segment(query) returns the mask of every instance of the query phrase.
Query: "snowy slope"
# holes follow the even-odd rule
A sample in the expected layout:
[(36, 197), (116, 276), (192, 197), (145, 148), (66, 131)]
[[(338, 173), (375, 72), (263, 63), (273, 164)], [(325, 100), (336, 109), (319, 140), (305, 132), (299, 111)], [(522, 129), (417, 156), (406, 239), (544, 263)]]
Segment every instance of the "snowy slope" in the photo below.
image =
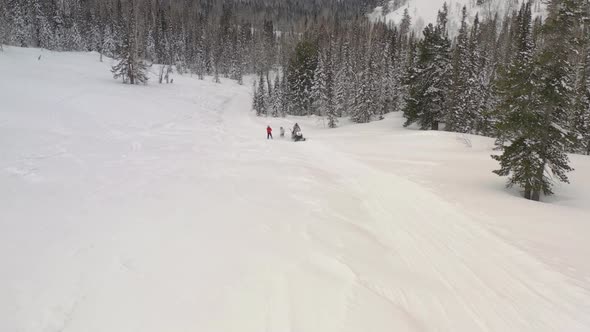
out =
[[(491, 158), (491, 139), (402, 129), (400, 116), (393, 115), (380, 122), (328, 130), (316, 118), (258, 119), (249, 112), (251, 88), (226, 81), (221, 85), (177, 75), (172, 85), (125, 86), (111, 79), (108, 61), (100, 63), (96, 54), (62, 53), (7, 47), (0, 55), (0, 308), (0, 331), (143, 331), (319, 331), (588, 331), (590, 327), (590, 223), (590, 158), (573, 155), (572, 185), (557, 188), (558, 195), (548, 203), (532, 203), (503, 188), (503, 180), (490, 173), (496, 165)], [(290, 127), (297, 120), (310, 140), (304, 143), (264, 139), (266, 125)]]
[[(398, 24), (401, 22), (405, 9), (408, 9), (409, 15), (411, 16), (414, 29), (419, 34), (428, 23), (436, 23), (437, 14), (446, 2), (449, 9), (449, 34), (452, 36), (456, 34), (459, 28), (461, 17), (461, 13), (463, 6), (467, 7), (468, 16), (470, 22), (478, 12), (481, 18), (493, 17), (497, 13), (500, 19), (508, 12), (518, 10), (520, 5), (524, 0), (484, 0), (480, 6), (476, 0), (404, 0), (400, 1), (390, 1), (390, 10), (385, 17), (387, 21), (392, 21)], [(534, 16), (543, 15), (545, 6), (541, 0), (533, 0), (533, 4), (532, 8)], [(383, 19), (383, 8), (378, 6), (370, 16), (372, 19), (377, 20)], [(393, 6), (396, 2), (402, 5)]]

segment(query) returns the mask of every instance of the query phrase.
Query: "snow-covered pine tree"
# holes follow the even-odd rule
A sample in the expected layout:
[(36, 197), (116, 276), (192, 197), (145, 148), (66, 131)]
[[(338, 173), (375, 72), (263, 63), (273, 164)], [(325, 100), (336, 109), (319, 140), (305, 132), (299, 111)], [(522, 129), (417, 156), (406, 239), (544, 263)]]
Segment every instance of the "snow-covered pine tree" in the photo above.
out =
[(334, 110), (338, 118), (348, 114), (350, 109), (354, 94), (352, 87), (354, 83), (355, 73), (352, 64), (350, 50), (348, 39), (343, 42), (338, 68), (335, 64), (334, 95)]
[(202, 50), (198, 48), (195, 63), (195, 71), (197, 75), (199, 80), (204, 80), (205, 68), (205, 63)]
[(133, 1), (129, 5), (129, 15), (125, 34), (123, 38), (123, 43), (118, 47), (117, 58), (119, 61), (111, 70), (115, 79), (122, 78), (123, 82), (126, 83), (133, 84), (146, 83), (148, 79), (147, 74), (147, 66), (138, 56), (136, 40), (137, 37), (136, 30), (135, 11)]
[(7, 10), (5, 10), (5, 7), (2, 7), (0, 11), (0, 51), (3, 51), (3, 45), (8, 43), (8, 23)]
[(11, 44), (16, 45), (22, 47), (27, 47), (30, 43), (31, 31), (31, 27), (29, 21), (26, 17), (26, 13), (23, 7), (22, 1), (15, 1), (9, 10), (10, 10), (10, 14), (7, 16), (10, 20), (9, 25), (10, 28)]
[(289, 93), (290, 89), (289, 87), (289, 83), (287, 79), (287, 77), (283, 72), (283, 75), (281, 79), (280, 90), (281, 95), (280, 102), (281, 100), (280, 108), (281, 106), (281, 111), (280, 115), (283, 117), (290, 113), (290, 109), (291, 105), (289, 101)]
[(257, 116), (267, 115), (267, 95), (265, 91), (265, 86), (264, 73), (261, 71), (259, 75), (259, 82), (258, 87), (255, 94), (255, 99), (254, 103)]
[(324, 74), (325, 78), (325, 83), (322, 87), (320, 95), (321, 101), (321, 107), (326, 111), (324, 111), (328, 121), (328, 127), (333, 128), (337, 127), (338, 119), (334, 102), (334, 62), (333, 58), (334, 56), (333, 51), (335, 48), (332, 38), (331, 42), (328, 49), (326, 53)]
[(319, 49), (317, 57), (317, 65), (314, 72), (313, 80), (311, 88), (311, 114), (316, 114), (314, 115), (320, 116), (324, 115), (325, 110), (322, 107), (322, 100), (321, 96), (322, 90), (326, 83), (325, 68), (325, 57), (323, 52)]
[(221, 83), (219, 73), (219, 68), (217, 64), (216, 63), (213, 67), (213, 75), (214, 73), (213, 81), (216, 83)]
[(404, 9), (403, 17), (400, 23), (399, 30), (400, 40), (406, 40), (410, 32), (412, 22), (409, 13), (408, 8)]
[(469, 97), (469, 91), (473, 82), (470, 82), (473, 76), (472, 74), (473, 68), (470, 62), (469, 32), (467, 25), (467, 8), (463, 5), (462, 12), (462, 16), (460, 28), (453, 54), (453, 85), (450, 92), (449, 105), (449, 112), (446, 118), (446, 130), (464, 133), (470, 133), (472, 121), (471, 111), (468, 107)]
[(576, 136), (575, 152), (579, 152), (590, 155), (590, 80), (586, 79), (581, 87), (580, 85), (575, 102), (572, 123), (572, 128)]
[(38, 47), (50, 49), (53, 47), (53, 37), (54, 33), (50, 22), (46, 12), (43, 5), (40, 0), (34, 0), (32, 3), (32, 9), (34, 13), (34, 25), (33, 29), (35, 36), (35, 46)]
[(314, 75), (314, 79), (312, 87), (312, 109), (313, 113), (319, 116), (323, 116), (330, 117), (329, 122), (330, 129), (331, 128), (335, 127), (337, 119), (336, 120), (333, 101), (334, 93), (331, 46), (322, 51), (320, 51), (318, 55), (318, 63)]
[(322, 78), (320, 80), (321, 83), (319, 91), (319, 105), (322, 113), (328, 120), (328, 128), (335, 128), (338, 121), (335, 110), (334, 101), (334, 80), (333, 57), (332, 51), (334, 48), (333, 39), (331, 39), (326, 48), (326, 52), (322, 55), (323, 69), (321, 74)]
[(533, 55), (530, 2), (522, 6), (517, 19), (518, 25), (515, 46), (517, 51), (511, 65), (498, 85), (502, 101), (500, 105), (500, 139), (497, 144), (504, 154), (492, 157), (499, 161), (501, 168), (493, 172), (501, 176), (509, 176), (508, 186), (516, 184), (524, 188), (524, 198), (539, 201), (541, 192), (547, 195), (552, 194), (553, 179), (568, 183), (566, 172), (572, 171), (565, 150), (570, 140), (568, 133), (563, 129), (562, 117), (571, 105), (571, 86), (572, 68), (568, 61), (572, 51), (571, 38), (578, 10), (575, 0), (554, 0), (549, 3), (549, 15), (543, 28), (543, 37), (544, 43), (538, 53)]
[(366, 123), (370, 122), (372, 117), (376, 112), (376, 108), (378, 104), (375, 100), (375, 94), (373, 90), (373, 86), (374, 82), (371, 81), (372, 76), (371, 72), (373, 65), (370, 58), (365, 65), (361, 73), (359, 74), (356, 86), (356, 91), (351, 111), (351, 121), (358, 123)]
[(81, 34), (80, 28), (77, 22), (75, 21), (74, 21), (68, 32), (69, 40), (69, 45), (66, 47), (69, 49), (79, 51), (84, 50), (86, 47), (85, 42)]
[(497, 65), (494, 61), (494, 51), (497, 47), (497, 15), (492, 19), (484, 20), (480, 25), (477, 15), (472, 28), (471, 43), (473, 62), (478, 69), (476, 72), (477, 81), (480, 87), (476, 94), (479, 110), (476, 114), (476, 125), (475, 129), (476, 133), (486, 136), (494, 137), (494, 126), (493, 111), (497, 103), (497, 98), (493, 92), (493, 81), (497, 72)]
[(314, 74), (317, 64), (317, 46), (314, 42), (307, 40), (300, 40), (297, 44), (293, 55), (290, 60), (287, 72), (290, 90), (289, 97), (295, 115), (311, 115), (311, 90), (313, 82)]
[(115, 40), (116, 38), (112, 29), (110, 25), (106, 25), (104, 28), (102, 44), (102, 51), (100, 55), (100, 59), (102, 62), (102, 55), (104, 54), (110, 57), (113, 57), (116, 49), (116, 44)]
[(481, 74), (480, 59), (478, 53), (477, 46), (479, 31), (479, 17), (476, 15), (471, 31), (469, 33), (466, 20), (467, 18), (467, 10), (465, 5), (462, 10), (462, 16), (461, 27), (458, 35), (453, 57), (453, 86), (450, 95), (449, 104), (449, 112), (446, 118), (446, 130), (463, 133), (475, 133), (483, 116), (483, 103), (482, 96), (483, 90)]
[(414, 33), (411, 33), (410, 35), (404, 38), (400, 39), (400, 49), (397, 56), (398, 61), (395, 64), (395, 77), (398, 82), (398, 94), (399, 96), (396, 111), (403, 111), (407, 105), (407, 101), (410, 97), (410, 83), (412, 82), (412, 78), (416, 71), (416, 65), (418, 62), (418, 51), (417, 46), (418, 42)]
[(277, 117), (281, 115), (283, 102), (282, 100), (283, 96), (283, 92), (281, 88), (281, 83), (278, 73), (275, 77), (272, 93), (271, 100), (271, 114), (273, 117)]
[(348, 101), (347, 85), (348, 81), (346, 79), (345, 73), (345, 69), (343, 65), (340, 65), (335, 75), (335, 80), (334, 103), (334, 111), (337, 117), (339, 117), (346, 113)]
[(233, 79), (235, 79), (241, 86), (243, 83), (243, 78), (245, 66), (244, 55), (244, 35), (241, 31), (236, 38), (236, 44), (234, 50), (233, 59), (234, 71), (234, 75)]
[(393, 39), (386, 43), (385, 50), (382, 55), (381, 60), (381, 71), (380, 84), (376, 85), (379, 90), (378, 96), (380, 101), (380, 109), (379, 114), (386, 114), (396, 110), (399, 97), (399, 78), (395, 67), (396, 57), (396, 42), (397, 34), (395, 31), (392, 33)]
[(590, 155), (590, 27), (585, 27), (586, 43), (584, 59), (582, 65), (580, 66), (579, 83), (576, 90), (576, 94), (571, 122), (571, 127), (575, 134), (576, 138), (575, 152), (580, 152)]
[(252, 97), (253, 95), (252, 102), (252, 110), (254, 110), (255, 111), (257, 116), (261, 116), (260, 115), (258, 112), (259, 108), (258, 107), (258, 100), (259, 102), (257, 87), (257, 85), (255, 79), (252, 83)]
[(573, 93), (572, 79), (574, 75), (574, 70), (570, 60), (576, 49), (575, 30), (577, 25), (581, 25), (581, 18), (583, 14), (583, 7), (587, 2), (575, 0), (553, 0), (548, 2), (548, 16), (542, 31), (544, 42), (537, 59), (535, 67), (539, 70), (538, 85), (541, 106), (539, 114), (541, 127), (539, 132), (537, 153), (540, 164), (533, 182), (532, 200), (539, 200), (541, 191), (547, 195), (552, 194), (553, 179), (563, 182), (569, 183), (566, 173), (573, 170), (569, 165), (569, 159), (565, 151), (572, 141), (571, 133), (566, 130), (567, 114), (572, 107)]
[(528, 138), (537, 130), (535, 125), (529, 121), (535, 118), (535, 110), (539, 105), (539, 100), (536, 95), (535, 86), (532, 79), (534, 66), (533, 60), (534, 50), (532, 34), (530, 4), (523, 4), (517, 16), (517, 24), (512, 35), (514, 56), (509, 56), (512, 60), (508, 66), (500, 69), (500, 77), (496, 84), (497, 93), (500, 99), (496, 114), (498, 138), (496, 142), (497, 148), (504, 153), (499, 156), (494, 155), (491, 157), (500, 162), (501, 168), (493, 172), (501, 176), (510, 176), (508, 186), (518, 185), (523, 188), (525, 198), (531, 199), (533, 187), (532, 180), (536, 173), (534, 161), (536, 157)]
[(423, 31), (424, 38), (418, 44), (418, 58), (410, 70), (408, 96), (403, 110), (406, 121), (403, 126), (408, 126), (417, 122), (421, 129), (427, 129), (438, 130), (440, 122), (447, 116), (447, 99), (449, 88), (452, 84), (451, 76), (450, 45), (446, 28), (447, 20), (447, 9), (446, 4), (440, 13), (436, 27), (430, 24)]
[[(64, 12), (63, 14), (66, 19), (65, 32), (65, 49), (70, 50), (80, 51), (86, 49), (86, 41), (84, 37), (83, 39), (81, 24), (82, 24), (81, 5), (79, 0), (69, 0), (66, 8), (64, 8)], [(137, 28), (135, 28), (136, 38), (135, 42), (137, 43)], [(133, 7), (133, 0), (131, 4)]]

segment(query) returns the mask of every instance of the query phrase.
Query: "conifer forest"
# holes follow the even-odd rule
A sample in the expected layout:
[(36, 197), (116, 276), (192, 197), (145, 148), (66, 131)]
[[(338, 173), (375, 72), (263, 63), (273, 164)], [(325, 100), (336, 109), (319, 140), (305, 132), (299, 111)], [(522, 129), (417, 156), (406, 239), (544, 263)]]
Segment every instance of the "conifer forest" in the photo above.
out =
[(257, 115), (272, 117), (314, 115), (324, 117), (328, 126), (334, 129), (344, 117), (358, 123), (378, 121), (390, 112), (403, 112), (405, 126), (487, 136), (496, 138), (498, 168), (495, 173), (508, 178), (508, 185), (521, 187), (525, 198), (536, 200), (543, 194), (551, 194), (554, 181), (568, 182), (569, 162), (567, 153), (590, 154), (590, 3), (582, 0), (547, 0), (546, 16), (532, 16), (530, 1), (503, 15), (469, 16), (464, 8), (458, 30), (449, 31), (447, 5), (440, 8), (436, 22), (429, 22), (421, 32), (412, 29), (413, 18), (407, 11), (399, 24), (369, 18), (366, 14), (385, 1), (359, 0), (253, 0), (241, 1), (219, 0), (0, 0), (0, 44), (63, 51), (91, 51), (119, 61), (112, 69), (114, 77), (131, 84), (146, 83), (145, 68), (156, 66), (159, 72), (159, 83), (168, 82), (172, 72), (211, 77), (216, 81), (233, 80), (243, 84), (245, 75), (254, 76), (252, 107)]

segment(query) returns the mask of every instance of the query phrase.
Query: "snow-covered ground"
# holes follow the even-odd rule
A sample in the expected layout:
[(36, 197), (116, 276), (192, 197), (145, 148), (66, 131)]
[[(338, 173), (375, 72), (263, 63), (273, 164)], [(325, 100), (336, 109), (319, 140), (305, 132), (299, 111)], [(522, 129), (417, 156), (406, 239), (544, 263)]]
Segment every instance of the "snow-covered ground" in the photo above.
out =
[[(328, 130), (315, 118), (260, 119), (249, 113), (251, 87), (224, 81), (222, 85), (178, 75), (170, 85), (127, 86), (113, 80), (109, 71), (110, 60), (100, 64), (97, 54), (63, 53), (6, 47), (0, 58), (0, 331), (22, 332), (117, 331), (295, 331), (586, 331), (590, 330), (590, 157), (572, 155), (572, 184), (555, 188), (558, 195), (541, 204), (520, 199), (517, 191), (504, 189), (504, 180), (490, 173), (497, 165), (490, 159), (492, 139), (402, 128), (400, 115), (394, 114), (383, 121)], [(279, 126), (290, 127), (297, 120), (309, 141), (297, 144), (278, 137)], [(275, 128), (274, 141), (264, 139), (267, 123)]]
[[(442, 9), (444, 4), (447, 4), (449, 12), (448, 30), (451, 37), (456, 35), (460, 27), (463, 5), (467, 10), (469, 24), (472, 22), (476, 14), (479, 14), (480, 19), (491, 18), (496, 14), (501, 21), (506, 13), (517, 11), (525, 0), (484, 0), (478, 6), (478, 1), (474, 0), (414, 0), (398, 1), (403, 6), (397, 7), (393, 7), (395, 1), (391, 0), (389, 7), (389, 11), (386, 11), (385, 19), (389, 22), (393, 22), (398, 25), (402, 20), (406, 8), (411, 17), (414, 30), (419, 36), (426, 25), (430, 23), (436, 24), (437, 16), (438, 11)], [(534, 16), (544, 16), (546, 5), (540, 0), (532, 0), (532, 11)], [(384, 8), (379, 6), (368, 16), (374, 20), (383, 20), (384, 16)]]

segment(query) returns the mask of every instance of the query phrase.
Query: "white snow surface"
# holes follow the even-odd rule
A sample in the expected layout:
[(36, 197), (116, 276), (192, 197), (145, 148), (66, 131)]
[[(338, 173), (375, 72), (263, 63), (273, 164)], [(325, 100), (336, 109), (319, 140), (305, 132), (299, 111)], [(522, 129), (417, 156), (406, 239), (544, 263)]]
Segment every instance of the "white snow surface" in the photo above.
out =
[[(496, 13), (501, 21), (505, 14), (510, 12), (517, 11), (522, 3), (529, 0), (484, 0), (482, 5), (478, 5), (476, 0), (408, 0), (405, 4), (398, 8), (393, 7), (395, 1), (390, 1), (390, 12), (385, 15), (385, 20), (399, 24), (402, 19), (406, 8), (412, 20), (412, 25), (417, 35), (421, 37), (422, 30), (430, 23), (436, 24), (438, 11), (442, 9), (446, 2), (449, 11), (448, 30), (450, 36), (455, 36), (459, 31), (462, 14), (462, 8), (465, 6), (467, 10), (468, 23), (471, 24), (476, 14), (479, 14), (480, 19), (493, 18)], [(532, 0), (532, 12), (535, 17), (544, 15), (546, 6), (541, 0)], [(368, 16), (374, 20), (383, 20), (383, 7), (378, 7)]]
[[(491, 159), (493, 139), (402, 128), (399, 113), (367, 125), (350, 125), (343, 119), (341, 129), (325, 129), (320, 118), (256, 118), (250, 110), (251, 88), (225, 80), (221, 85), (177, 74), (172, 85), (127, 86), (111, 78), (108, 60), (101, 64), (96, 53), (55, 53), (41, 50), (6, 47), (0, 55), (0, 319), (0, 331), (15, 332), (132, 331), (293, 332), (370, 331), (590, 331), (590, 157), (572, 155), (572, 184), (556, 187), (557, 195), (541, 203), (522, 200), (517, 191), (504, 189), (504, 180), (491, 173), (498, 165)], [(278, 137), (278, 128), (298, 121), (309, 141), (296, 143)], [(267, 123), (277, 132), (273, 141), (264, 139)]]

